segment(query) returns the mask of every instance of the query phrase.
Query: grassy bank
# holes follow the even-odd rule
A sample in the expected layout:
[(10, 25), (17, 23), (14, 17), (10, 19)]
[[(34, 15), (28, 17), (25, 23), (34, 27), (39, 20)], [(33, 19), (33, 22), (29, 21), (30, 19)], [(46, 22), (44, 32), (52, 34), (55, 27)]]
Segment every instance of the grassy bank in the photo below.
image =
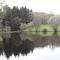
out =
[(36, 27), (30, 27), (25, 29), (24, 31), (29, 34), (35, 35), (46, 36), (52, 36), (54, 33), (53, 27), (50, 25), (44, 24), (46, 25), (40, 25)]

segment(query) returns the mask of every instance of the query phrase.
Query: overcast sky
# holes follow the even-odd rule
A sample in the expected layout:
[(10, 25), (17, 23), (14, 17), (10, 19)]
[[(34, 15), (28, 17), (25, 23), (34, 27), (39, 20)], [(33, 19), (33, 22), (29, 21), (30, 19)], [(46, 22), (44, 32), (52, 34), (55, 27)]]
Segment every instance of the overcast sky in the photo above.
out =
[(20, 7), (25, 6), (30, 9), (31, 9), (35, 12), (44, 12), (49, 13), (60, 14), (60, 0), (6, 0), (5, 4), (8, 4), (11, 8), (12, 6), (16, 6)]

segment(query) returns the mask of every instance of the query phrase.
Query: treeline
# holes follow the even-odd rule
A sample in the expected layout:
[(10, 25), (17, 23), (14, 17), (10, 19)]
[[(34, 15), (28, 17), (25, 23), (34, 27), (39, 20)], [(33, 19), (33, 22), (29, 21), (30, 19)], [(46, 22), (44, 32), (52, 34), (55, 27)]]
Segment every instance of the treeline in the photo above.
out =
[(3, 7), (3, 11), (0, 10), (0, 15), (2, 18), (2, 23), (3, 27), (6, 26), (10, 26), (11, 28), (11, 30), (19, 30), (20, 28), (18, 27), (22, 24), (20, 23), (26, 23), (26, 24), (32, 21), (33, 17), (32, 16), (32, 10), (27, 9), (29, 8), (23, 7), (19, 8), (15, 6), (12, 7), (14, 8), (11, 8), (7, 5)]
[(34, 12), (33, 15), (33, 20), (31, 24), (31, 26), (36, 27), (40, 26), (41, 25), (46, 25), (44, 24), (50, 25), (54, 28), (52, 29), (57, 29), (57, 28), (60, 24), (60, 15), (50, 14), (42, 12)]
[[(19, 7), (13, 6), (13, 8), (10, 7), (7, 5), (3, 7), (3, 11), (0, 10), (0, 15), (2, 18), (3, 21), (2, 21), (2, 24), (4, 28), (4, 26), (10, 26), (11, 27), (11, 30), (19, 30), (20, 28), (19, 27), (24, 27), (25, 28), (25, 27), (30, 27), (30, 26), (33, 26), (34, 27), (35, 26), (35, 27), (42, 24), (49, 24), (53, 26), (55, 30), (57, 26), (60, 24), (60, 15), (48, 14), (48, 13), (43, 13), (43, 12), (33, 12), (33, 11), (25, 7), (18, 8)], [(30, 23), (30, 24), (27, 24), (27, 23)], [(25, 24), (27, 24), (26, 26)], [(24, 24), (24, 23), (26, 23)], [(1, 19), (0, 19), (1, 20)], [(31, 22), (31, 23), (30, 22)], [(23, 23), (23, 24), (22, 24)], [(22, 25), (22, 26), (21, 26)]]

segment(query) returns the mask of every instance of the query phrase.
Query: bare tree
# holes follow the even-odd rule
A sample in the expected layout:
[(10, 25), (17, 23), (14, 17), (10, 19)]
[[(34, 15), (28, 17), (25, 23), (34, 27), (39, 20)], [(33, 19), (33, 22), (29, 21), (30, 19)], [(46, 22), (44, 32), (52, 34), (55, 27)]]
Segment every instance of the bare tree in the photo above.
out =
[(56, 34), (57, 31), (57, 27), (60, 23), (60, 16), (53, 16), (49, 18), (48, 23), (48, 24), (52, 25), (53, 28)]
[(47, 22), (50, 16), (48, 14), (44, 13), (41, 13), (37, 12), (33, 14), (33, 23), (36, 27), (37, 26), (41, 24), (47, 24)]
[(56, 27), (57, 26), (60, 24), (60, 16), (53, 16), (49, 18), (48, 23), (48, 24), (52, 24), (51, 25)]

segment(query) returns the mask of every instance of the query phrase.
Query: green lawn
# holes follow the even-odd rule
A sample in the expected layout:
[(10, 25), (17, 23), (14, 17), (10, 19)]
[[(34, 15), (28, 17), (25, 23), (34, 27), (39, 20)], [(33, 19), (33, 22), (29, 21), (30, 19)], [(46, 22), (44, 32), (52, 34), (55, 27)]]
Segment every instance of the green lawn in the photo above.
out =
[(57, 35), (60, 36), (60, 24), (57, 28)]
[[(38, 28), (39, 35), (42, 36), (52, 36), (54, 32), (54, 31), (51, 25), (40, 25)], [(46, 30), (46, 33), (42, 31)]]
[[(40, 25), (36, 27), (32, 27), (32, 26), (25, 29), (23, 31), (29, 34), (42, 36), (52, 36), (54, 33), (53, 27), (50, 25), (46, 24), (44, 25)], [(0, 36), (5, 36), (7, 33), (7, 37), (10, 33), (14, 33), (19, 32), (21, 31), (12, 31), (11, 32), (10, 27), (5, 27), (7, 28), (2, 29), (4, 30), (0, 29)], [(57, 30), (58, 32), (59, 37), (60, 35), (60, 26), (59, 25)], [(43, 31), (46, 30), (46, 32)]]
[[(53, 27), (50, 25), (44, 24), (46, 25), (41, 25), (37, 27), (31, 27), (24, 30), (25, 32), (30, 34), (35, 35), (37, 34), (41, 36), (52, 36), (54, 32)], [(48, 32), (45, 33), (42, 31), (46, 30)]]

